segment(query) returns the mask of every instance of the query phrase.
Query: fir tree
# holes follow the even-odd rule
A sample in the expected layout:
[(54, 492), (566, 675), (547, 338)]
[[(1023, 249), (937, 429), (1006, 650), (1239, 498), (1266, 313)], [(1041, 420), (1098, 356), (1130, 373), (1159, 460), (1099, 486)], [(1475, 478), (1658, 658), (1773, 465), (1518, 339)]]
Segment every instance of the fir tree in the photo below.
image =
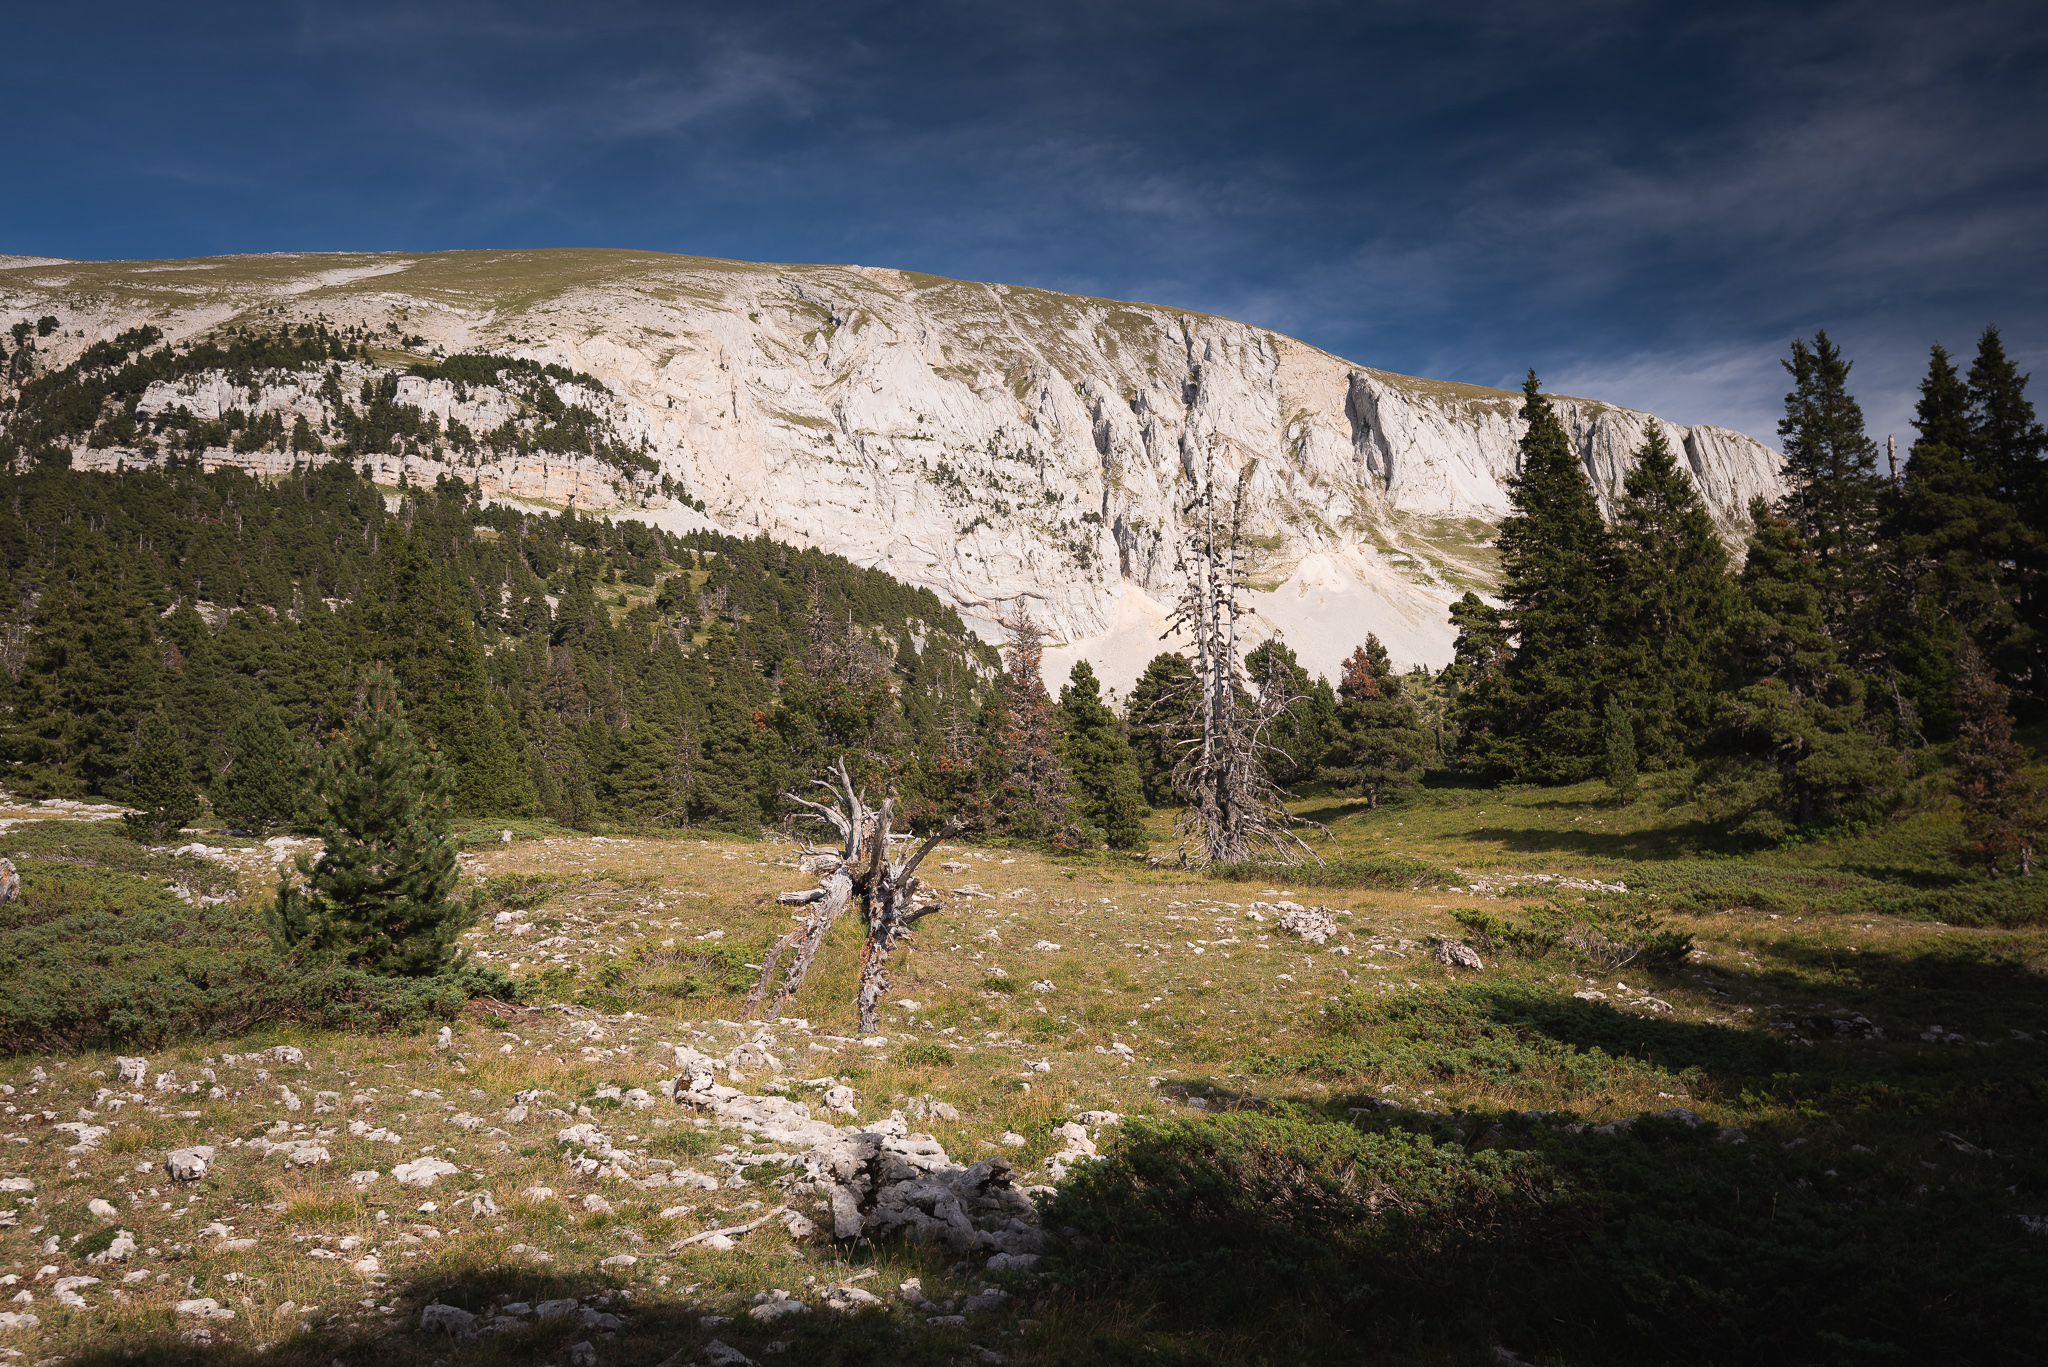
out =
[(139, 839), (164, 840), (192, 820), (200, 810), (200, 796), (191, 779), (189, 752), (175, 725), (160, 709), (143, 719), (128, 759), (128, 802), (139, 810), (123, 817), (129, 831)]
[(1169, 805), (1177, 801), (1171, 778), (1183, 755), (1186, 742), (1199, 733), (1195, 718), (1194, 673), (1188, 661), (1176, 652), (1163, 652), (1152, 659), (1130, 693), (1126, 712), (1128, 736), (1137, 760), (1146, 803), (1155, 807)]
[(1599, 761), (1599, 724), (1593, 689), (1604, 673), (1602, 627), (1608, 611), (1603, 590), (1606, 532), (1589, 482), (1554, 409), (1531, 371), (1525, 384), (1522, 416), (1529, 426), (1520, 444), (1520, 469), (1508, 482), (1511, 511), (1496, 537), (1502, 565), (1502, 624), (1515, 642), (1482, 716), (1492, 732), (1482, 747), (1486, 760), (1525, 779), (1567, 783), (1588, 777)]
[(209, 795), (215, 814), (230, 826), (241, 829), (259, 838), (294, 819), (302, 789), (298, 757), (280, 712), (260, 693), (243, 708), (225, 737), (223, 748), (224, 768), (212, 783)]
[(1954, 784), (1962, 805), (1963, 859), (1994, 871), (2030, 875), (2043, 824), (2043, 793), (2024, 768), (2025, 756), (2013, 739), (2007, 689), (1996, 681), (1980, 653), (1967, 640), (1962, 649), (1955, 701), (1959, 722), (1954, 758)]
[(1681, 469), (1660, 427), (1653, 425), (1627, 476), (1611, 534), (1611, 605), (1608, 625), (1610, 686), (1623, 701), (1642, 763), (1653, 770), (1668, 768), (1704, 737), (1712, 722), (1715, 669), (1734, 596), (1727, 553), (1702, 498)]
[[(1491, 724), (1492, 702), (1510, 650), (1501, 612), (1468, 591), (1448, 609), (1451, 623), (1456, 629), (1453, 660), (1438, 676), (1444, 695), (1444, 711), (1454, 733), (1454, 755), (1446, 755), (1456, 767), (1468, 770), (1484, 769), (1493, 750)], [(1447, 749), (1440, 738), (1439, 751)]]
[(1816, 564), (1822, 623), (1830, 635), (1845, 645), (1856, 644), (1867, 625), (1861, 619), (1875, 586), (1872, 562), (1881, 482), (1875, 471), (1876, 446), (1866, 435), (1862, 410), (1845, 385), (1852, 365), (1822, 330), (1816, 332), (1812, 345), (1795, 338), (1790, 359), (1781, 363), (1794, 380), (1778, 430), (1784, 444), (1783, 475), (1789, 487), (1780, 507)]
[(1638, 761), (1635, 731), (1626, 708), (1619, 699), (1610, 697), (1605, 706), (1603, 717), (1604, 745), (1603, 776), (1624, 803), (1633, 803), (1638, 795)]
[(1136, 759), (1113, 712), (1101, 700), (1098, 682), (1091, 666), (1084, 659), (1073, 666), (1068, 684), (1062, 689), (1058, 710), (1061, 758), (1073, 778), (1078, 818), (1101, 833), (1099, 837), (1113, 849), (1135, 849), (1145, 842), (1142, 783)]
[(281, 880), (271, 919), (272, 933), (284, 947), (335, 953), (351, 964), (385, 976), (422, 976), (440, 972), (458, 962), (457, 936), (476, 918), (476, 905), (450, 900), (459, 878), (455, 846), (449, 835), (451, 775), (436, 755), (417, 744), (406, 720), (396, 677), (388, 669), (374, 668), (366, 675), (364, 694), (346, 733), (323, 753), (307, 796), (308, 823), (322, 838), (323, 855), (317, 865), (302, 853), (296, 860), (297, 879)]
[(1392, 674), (1388, 654), (1376, 635), (1369, 634), (1366, 642), (1345, 659), (1335, 726), (1326, 746), (1321, 777), (1357, 790), (1373, 808), (1418, 788), (1431, 744), (1416, 708), (1404, 697), (1400, 681)]

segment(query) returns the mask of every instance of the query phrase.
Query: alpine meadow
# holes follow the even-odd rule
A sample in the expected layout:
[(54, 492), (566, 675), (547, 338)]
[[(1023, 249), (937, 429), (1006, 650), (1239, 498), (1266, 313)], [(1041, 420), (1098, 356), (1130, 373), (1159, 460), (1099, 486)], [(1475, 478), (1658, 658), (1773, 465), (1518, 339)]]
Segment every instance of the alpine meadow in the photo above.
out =
[(2048, 1350), (2048, 435), (1999, 328), (1928, 355), (1908, 443), (1892, 458), (1867, 429), (1850, 357), (1821, 329), (1784, 353), (1779, 447), (1526, 383), (1519, 394), (1361, 367), (1270, 330), (1186, 310), (886, 270), (567, 250), (237, 257), (149, 263), (0, 259), (0, 1355), (29, 1364), (693, 1367), (697, 1364), (2033, 1364)]

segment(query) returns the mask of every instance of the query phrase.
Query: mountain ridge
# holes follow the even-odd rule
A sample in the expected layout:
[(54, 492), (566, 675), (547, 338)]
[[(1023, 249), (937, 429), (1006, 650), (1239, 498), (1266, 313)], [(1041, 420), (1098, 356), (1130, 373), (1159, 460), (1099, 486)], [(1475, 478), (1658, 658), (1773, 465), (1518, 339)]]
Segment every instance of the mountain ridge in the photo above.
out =
[[(1110, 684), (1126, 685), (1154, 651), (1176, 588), (1179, 508), (1211, 450), (1228, 478), (1251, 478), (1258, 634), (1280, 629), (1312, 671), (1326, 672), (1372, 629), (1403, 663), (1441, 664), (1450, 654), (1449, 601), (1492, 584), (1491, 539), (1520, 437), (1516, 394), (1359, 366), (1267, 328), (1189, 310), (865, 266), (765, 264), (616, 249), (523, 249), (440, 253), (282, 254), (156, 262), (21, 261), (0, 265), (0, 315), (60, 320), (38, 350), (54, 366), (145, 323), (172, 341), (319, 322), (383, 339), (368, 360), (347, 363), (346, 389), (396, 384), (389, 402), (434, 419), (434, 440), (385, 438), (386, 449), (349, 451), (387, 484), (453, 475), (492, 495), (646, 520), (679, 532), (703, 526), (821, 547), (928, 587), (995, 636), (1028, 615), (1054, 635), (1047, 675), (1089, 657)], [(1777, 453), (1725, 428), (1679, 425), (1590, 398), (1555, 397), (1604, 509), (1610, 506), (1651, 423), (1663, 427), (1731, 540), (1751, 496), (1778, 492)], [(546, 396), (406, 374), (455, 353), (484, 353), (595, 378), (606, 392), (566, 391), (631, 467), (523, 441), (461, 451), (441, 441), (449, 423), (526, 422)], [(146, 424), (177, 408), (334, 431), (337, 393), (310, 370), (237, 385), (223, 372), (142, 397), (134, 414)], [(281, 437), (272, 448), (208, 447), (201, 460), (274, 473), (305, 457)], [(71, 453), (81, 468), (126, 468), (161, 457), (97, 435)]]

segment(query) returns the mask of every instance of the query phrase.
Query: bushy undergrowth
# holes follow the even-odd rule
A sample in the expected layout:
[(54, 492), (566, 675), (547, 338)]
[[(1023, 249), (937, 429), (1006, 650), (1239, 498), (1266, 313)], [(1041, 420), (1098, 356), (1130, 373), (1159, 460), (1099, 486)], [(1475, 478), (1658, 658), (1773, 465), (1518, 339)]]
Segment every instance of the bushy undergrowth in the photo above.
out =
[(1637, 865), (1627, 879), (1632, 895), (1654, 897), (1664, 910), (1711, 913), (1741, 908), (1768, 913), (1893, 915), (1960, 925), (2015, 928), (2048, 923), (2048, 877), (1964, 881), (1959, 875), (1919, 875), (1907, 882), (1888, 869), (1881, 878), (1850, 870), (1778, 867), (1745, 860), (1680, 860)]
[(1676, 1122), (1644, 1122), (1629, 1136), (1576, 1136), (1506, 1119), (1468, 1147), (1453, 1140), (1319, 1119), (1234, 1115), (1196, 1121), (1133, 1124), (1104, 1162), (1083, 1168), (1052, 1198), (1048, 1222), (1078, 1228), (1089, 1241), (1063, 1254), (1059, 1275), (1079, 1292), (1157, 1308), (1193, 1361), (1230, 1360), (1232, 1340), (1253, 1340), (1277, 1362), (1342, 1348), (1345, 1360), (1480, 1359), (1496, 1343), (1534, 1360), (1789, 1363), (2034, 1361), (2048, 1346), (2048, 1250), (2017, 1233), (1991, 1172), (1953, 1176), (1937, 1199), (1915, 1191), (1922, 1173), (1822, 1164), (1772, 1147), (1727, 1145)]
[(1546, 904), (1523, 906), (1523, 924), (1480, 909), (1455, 911), (1453, 916), (1473, 934), (1473, 943), (1488, 952), (1511, 952), (1525, 959), (1540, 960), (1560, 951), (1610, 970), (1644, 962), (1670, 963), (1683, 959), (1693, 945), (1690, 934), (1670, 928), (1663, 918), (1640, 901), (1606, 896), (1575, 900), (1555, 899)]
[(1410, 889), (1442, 882), (1447, 870), (1421, 860), (1399, 856), (1391, 857), (1356, 857), (1287, 866), (1264, 862), (1248, 862), (1210, 865), (1204, 872), (1206, 877), (1231, 882), (1275, 883), (1276, 878), (1293, 887)]
[(517, 989), (500, 972), (470, 968), (420, 979), (387, 979), (342, 966), (325, 956), (278, 953), (253, 909), (237, 904), (193, 906), (135, 875), (88, 865), (31, 863), (23, 869), (22, 900), (0, 911), (0, 1049), (15, 1052), (38, 1048), (139, 1047), (184, 1036), (229, 1036), (265, 1023), (296, 1021), (341, 1028), (400, 1028), (431, 1018), (452, 1017), (475, 996), (513, 997)]

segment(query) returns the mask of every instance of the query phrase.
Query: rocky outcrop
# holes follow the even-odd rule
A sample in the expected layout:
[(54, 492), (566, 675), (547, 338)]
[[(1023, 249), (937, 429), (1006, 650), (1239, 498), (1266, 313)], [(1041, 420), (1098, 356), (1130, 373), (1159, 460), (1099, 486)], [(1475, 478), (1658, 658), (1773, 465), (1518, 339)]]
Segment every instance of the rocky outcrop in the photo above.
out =
[[(931, 588), (995, 634), (1027, 613), (1065, 643), (1047, 654), (1049, 676), (1086, 654), (1112, 683), (1126, 684), (1154, 650), (1173, 593), (1181, 504), (1212, 453), (1227, 477), (1253, 481), (1262, 628), (1283, 631), (1311, 669), (1326, 672), (1371, 629), (1402, 663), (1448, 659), (1447, 603), (1490, 582), (1490, 524), (1503, 513), (1521, 427), (1514, 394), (1364, 368), (1258, 326), (1172, 309), (862, 267), (758, 265), (641, 253), (573, 252), (237, 259), (196, 263), (45, 263), (0, 269), (0, 312), (61, 319), (44, 352), (58, 363), (124, 328), (147, 320), (176, 340), (267, 309), (261, 324), (318, 320), (420, 337), (444, 351), (483, 350), (566, 366), (601, 379), (611, 397), (594, 401), (611, 438), (644, 450), (660, 470), (636, 479), (592, 459), (465, 462), (449, 453), (368, 458), (379, 479), (429, 483), (448, 472), (495, 494), (613, 511), (680, 529), (708, 525), (823, 547)], [(1666, 431), (1724, 530), (1734, 530), (1751, 495), (1776, 491), (1778, 456), (1734, 431), (1676, 425), (1589, 399), (1558, 404), (1604, 507), (1613, 503), (1633, 452), (1653, 424)], [(144, 406), (322, 416), (317, 380), (270, 373), (240, 385), (215, 375), (153, 389)], [(405, 377), (403, 400), (481, 431), (512, 412), (505, 394)], [(216, 451), (207, 461), (288, 470), (291, 456)], [(659, 494), (664, 475), (707, 504), (707, 516)], [(81, 465), (136, 464), (137, 452), (79, 450)]]

